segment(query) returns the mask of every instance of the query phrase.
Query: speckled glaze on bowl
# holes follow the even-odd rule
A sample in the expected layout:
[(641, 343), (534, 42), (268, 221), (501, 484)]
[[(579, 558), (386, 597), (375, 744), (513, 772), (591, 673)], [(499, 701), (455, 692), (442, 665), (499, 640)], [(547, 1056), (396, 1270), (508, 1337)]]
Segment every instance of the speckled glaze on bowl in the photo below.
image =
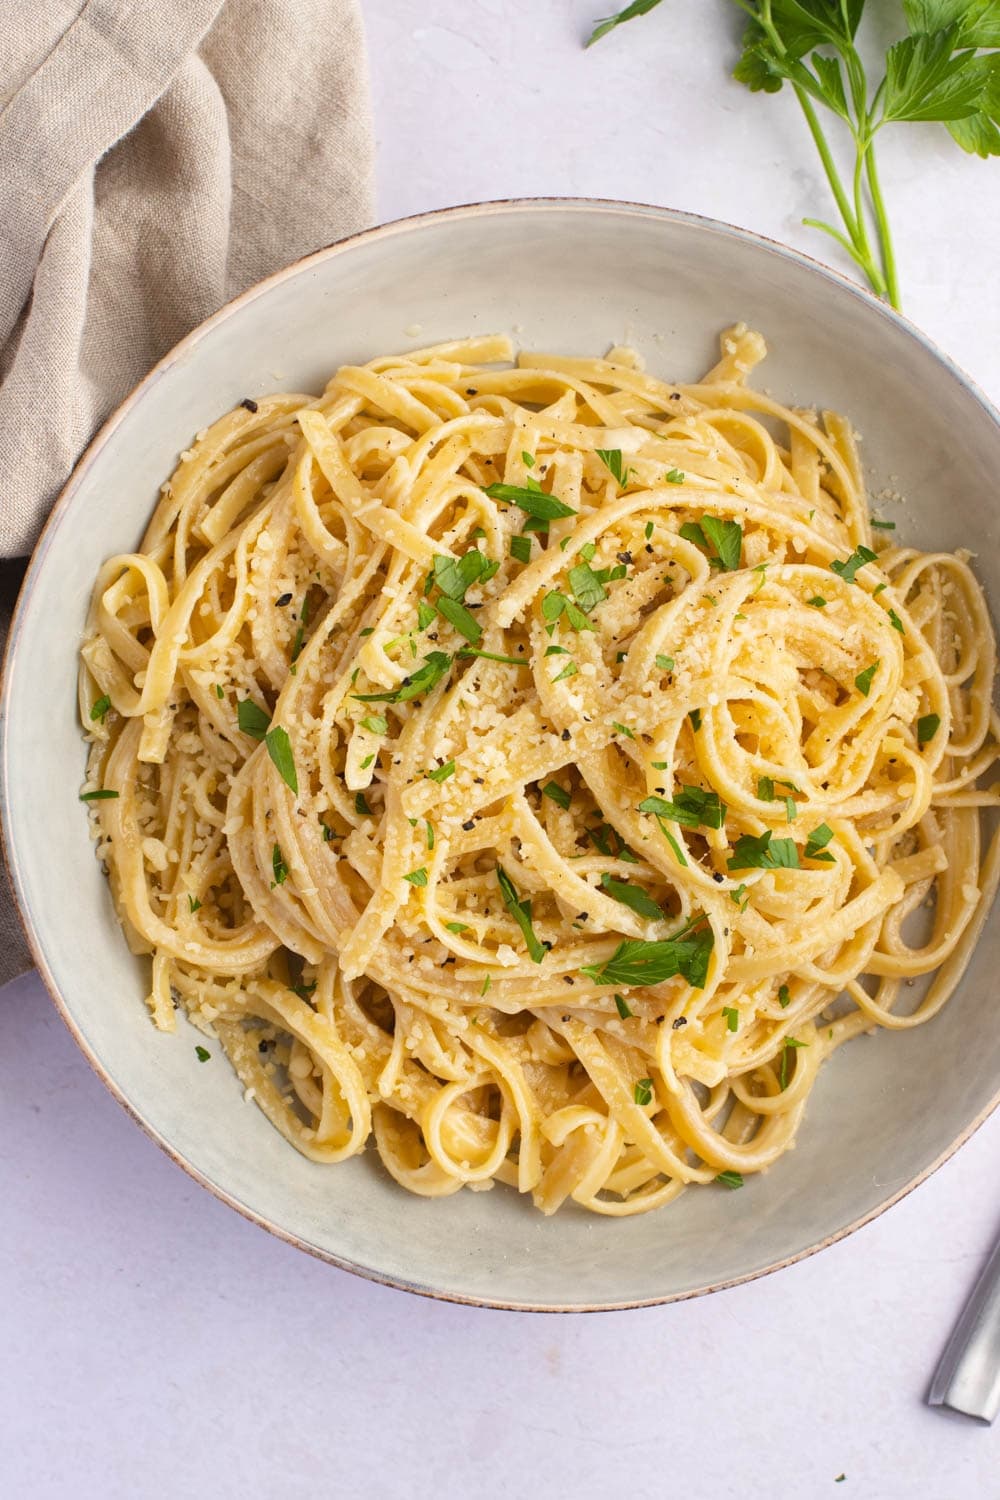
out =
[(77, 467), (36, 550), (11, 632), (0, 718), (3, 823), (10, 869), (36, 959), (64, 1019), (102, 1080), (149, 1134), (199, 1181), (252, 1220), (341, 1267), (411, 1291), (484, 1305), (539, 1310), (589, 1310), (641, 1305), (694, 1295), (775, 1269), (830, 1243), (881, 1211), (947, 1158), (999, 1101), (1000, 1032), (992, 1018), (1000, 939), (988, 922), (972, 964), (944, 1017), (912, 1031), (863, 1039), (838, 1053), (821, 1075), (794, 1152), (739, 1192), (693, 1191), (663, 1211), (635, 1219), (597, 1219), (570, 1208), (547, 1220), (506, 1188), (431, 1201), (407, 1196), (380, 1169), (373, 1151), (333, 1168), (302, 1159), (250, 1104), (222, 1057), (200, 1066), (185, 1022), (175, 1038), (156, 1034), (146, 1013), (144, 966), (124, 946), (77, 798), (85, 758), (75, 714), (76, 654), (92, 579), (106, 555), (135, 546), (164, 479), (194, 432), (246, 396), (277, 389), (318, 390), (336, 365), (457, 336), (511, 328), (525, 346), (583, 354), (627, 339), (664, 377), (693, 378), (712, 362), (718, 330), (741, 318), (766, 333), (772, 353), (759, 379), (785, 400), (848, 412), (864, 435), (864, 457), (876, 486), (889, 480), (909, 498), (899, 522), (902, 538), (932, 549), (975, 543), (980, 575), (994, 599), (1000, 598), (1000, 514), (993, 500), (1000, 468), (1000, 419), (976, 388), (914, 328), (850, 282), (798, 254), (726, 225), (640, 205), (564, 200), (475, 205), (391, 224), (323, 250), (254, 288), (194, 332), (157, 366), (103, 429)]

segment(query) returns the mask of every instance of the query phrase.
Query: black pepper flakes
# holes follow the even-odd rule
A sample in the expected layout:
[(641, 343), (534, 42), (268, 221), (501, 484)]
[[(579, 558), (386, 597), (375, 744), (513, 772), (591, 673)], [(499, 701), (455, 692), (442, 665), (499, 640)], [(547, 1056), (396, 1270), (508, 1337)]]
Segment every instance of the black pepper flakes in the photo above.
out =
[(571, 734), (569, 729), (564, 729), (561, 734), (561, 738), (564, 742), (569, 740), (571, 738)]
[(243, 398), (239, 404), (250, 412), (255, 413), (259, 410), (258, 403), (250, 398)]
[(688, 1024), (685, 1016), (678, 1016), (672, 1023), (672, 1029), (677, 1030), (681, 1029)]
[(712, 879), (717, 883), (722, 883), (724, 878), (722, 874), (718, 872), (713, 872)]
[(275, 602), (277, 607), (284, 607), (291, 603), (293, 596), (291, 592), (285, 592), (277, 598)]
[(475, 827), (475, 819), (470, 819), (462, 824), (463, 831), (473, 831)]

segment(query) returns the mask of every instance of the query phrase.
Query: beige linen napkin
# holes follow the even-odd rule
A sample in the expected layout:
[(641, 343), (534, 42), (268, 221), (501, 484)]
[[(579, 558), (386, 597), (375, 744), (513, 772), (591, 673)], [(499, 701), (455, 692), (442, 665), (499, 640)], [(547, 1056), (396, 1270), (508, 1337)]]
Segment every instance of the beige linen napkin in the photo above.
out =
[[(358, 0), (46, 0), (8, 8), (0, 40), (0, 559), (13, 559), (30, 551), (55, 497), (94, 430), (163, 353), (225, 301), (287, 262), (365, 226), (372, 213), (372, 151), (365, 54)], [(0, 984), (31, 962), (4, 882), (0, 884)], [(0, 637), (4, 636), (20, 569), (6, 560), (0, 567)]]

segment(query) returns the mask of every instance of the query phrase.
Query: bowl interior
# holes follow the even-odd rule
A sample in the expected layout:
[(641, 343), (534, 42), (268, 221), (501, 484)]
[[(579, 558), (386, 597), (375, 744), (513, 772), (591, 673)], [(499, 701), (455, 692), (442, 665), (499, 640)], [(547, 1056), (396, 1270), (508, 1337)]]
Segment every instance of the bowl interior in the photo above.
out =
[(106, 555), (135, 546), (163, 481), (193, 433), (245, 396), (276, 389), (317, 391), (338, 364), (471, 333), (510, 329), (522, 345), (583, 354), (627, 340), (665, 377), (694, 378), (714, 360), (718, 330), (740, 318), (764, 331), (772, 353), (757, 379), (784, 400), (843, 410), (861, 431), (871, 486), (903, 492), (907, 503), (890, 509), (903, 539), (928, 548), (972, 547), (991, 597), (1000, 598), (1000, 527), (993, 492), (1000, 466), (1000, 427), (984, 400), (920, 336), (841, 280), (788, 252), (710, 222), (624, 205), (548, 202), (460, 210), (388, 227), (321, 253), (247, 295), (179, 347), (145, 382), (80, 465), (35, 557), (13, 633), (1, 721), (6, 835), (15, 882), (49, 981), (83, 1047), (149, 1130), (228, 1200), (325, 1257), (408, 1288), (503, 1305), (569, 1308), (622, 1305), (685, 1295), (758, 1272), (816, 1247), (872, 1213), (934, 1164), (991, 1106), (1000, 1080), (1000, 1032), (991, 1022), (990, 973), (1000, 959), (1000, 936), (988, 924), (965, 980), (941, 1019), (909, 1032), (862, 1039), (840, 1052), (822, 1073), (794, 1152), (738, 1193), (695, 1191), (664, 1211), (635, 1219), (596, 1219), (570, 1208), (547, 1221), (506, 1188), (431, 1201), (406, 1196), (379, 1168), (373, 1151), (334, 1168), (312, 1165), (285, 1143), (243, 1095), (221, 1053), (202, 1066), (194, 1058), (195, 1034), (183, 1023), (174, 1039), (155, 1033), (144, 1006), (145, 964), (128, 955), (95, 859), (78, 793), (85, 760), (75, 713), (76, 654), (92, 579)]

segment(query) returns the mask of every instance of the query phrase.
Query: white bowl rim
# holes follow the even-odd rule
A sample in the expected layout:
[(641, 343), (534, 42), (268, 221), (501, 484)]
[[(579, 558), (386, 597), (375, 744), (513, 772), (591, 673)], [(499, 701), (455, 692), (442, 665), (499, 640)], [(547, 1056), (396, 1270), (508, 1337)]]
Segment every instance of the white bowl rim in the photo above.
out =
[(78, 1027), (63, 998), (39, 940), (9, 828), (8, 805), (10, 715), (7, 710), (8, 684), (20, 640), (22, 619), (56, 535), (83, 478), (126, 417), (178, 360), (188, 355), (208, 332), (263, 294), (308, 267), (347, 252), (355, 246), (412, 232), (433, 223), (515, 212), (580, 211), (658, 218), (754, 245), (827, 281), (897, 328), (948, 370), (1000, 430), (1000, 412), (975, 381), (908, 317), (841, 272), (799, 250), (754, 231), (691, 212), (626, 200), (552, 195), (491, 200), (456, 205), (407, 216), (362, 230), (301, 257), (245, 290), (188, 333), (157, 362), (100, 427), (84, 451), (55, 502), (31, 554), (12, 617), (0, 674), (0, 847), (22, 925), (41, 978), (61, 1018), (86, 1059), (108, 1091), (154, 1143), (191, 1178), (245, 1218), (280, 1239), (322, 1261), (373, 1282), (437, 1300), (505, 1311), (561, 1313), (623, 1311), (687, 1300), (749, 1282), (806, 1259), (864, 1227), (913, 1191), (954, 1155), (1000, 1105), (1000, 1086), (986, 1105), (935, 1159), (879, 1204), (809, 1247), (740, 1275), (692, 1289), (635, 1300), (604, 1301), (586, 1306), (499, 1299), (451, 1292), (384, 1273), (311, 1244), (243, 1202), (207, 1176), (163, 1136), (116, 1084)]

